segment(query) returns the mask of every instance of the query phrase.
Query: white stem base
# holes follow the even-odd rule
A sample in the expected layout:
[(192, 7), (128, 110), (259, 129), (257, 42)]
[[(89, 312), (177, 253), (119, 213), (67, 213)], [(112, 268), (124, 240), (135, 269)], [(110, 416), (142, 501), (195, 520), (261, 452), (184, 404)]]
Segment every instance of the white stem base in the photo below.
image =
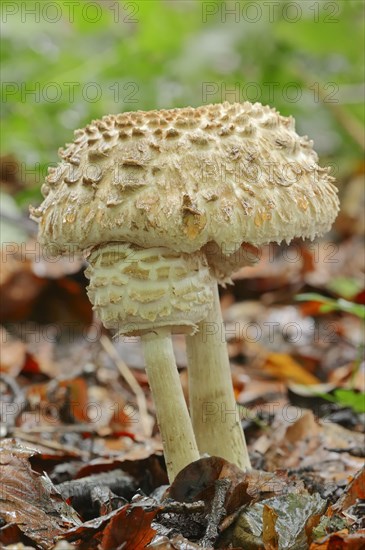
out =
[(190, 410), (194, 432), (200, 453), (207, 453), (212, 456), (219, 456), (235, 464), (245, 470), (251, 467), (245, 440), (234, 395), (227, 347), (217, 285), (214, 284), (214, 306), (204, 321), (199, 323), (199, 332), (194, 336), (186, 336), (189, 374), (189, 384)]
[(171, 339), (171, 335), (168, 330), (160, 329), (155, 332), (146, 334), (141, 337), (146, 364), (146, 370), (155, 404), (157, 419), (162, 439), (167, 470), (170, 483), (174, 480), (179, 471), (192, 462), (200, 458), (193, 431), (190, 417), (183, 393), (176, 365)]

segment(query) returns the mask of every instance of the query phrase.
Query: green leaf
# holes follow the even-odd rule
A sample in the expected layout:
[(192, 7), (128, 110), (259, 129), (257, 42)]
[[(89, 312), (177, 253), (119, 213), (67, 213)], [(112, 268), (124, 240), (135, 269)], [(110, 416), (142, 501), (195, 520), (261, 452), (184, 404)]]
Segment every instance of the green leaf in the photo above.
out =
[(365, 318), (365, 306), (360, 304), (353, 303), (343, 299), (339, 299), (337, 302), (337, 306), (339, 310), (353, 314), (364, 320)]
[(304, 294), (299, 294), (294, 297), (298, 301), (310, 301), (323, 302), (327, 303), (327, 302), (331, 301), (331, 299), (317, 293), (302, 293)]
[(340, 277), (335, 277), (326, 285), (328, 289), (335, 293), (343, 298), (350, 300), (354, 296), (363, 289), (363, 282), (353, 278), (338, 276)]
[(313, 535), (314, 539), (318, 539), (324, 537), (329, 533), (335, 532), (348, 527), (347, 521), (343, 518), (337, 515), (331, 517), (323, 516), (322, 517), (319, 523), (313, 530)]
[(334, 311), (340, 311), (348, 313), (356, 316), (363, 320), (365, 319), (365, 306), (346, 300), (341, 298), (337, 300), (326, 297), (316, 293), (307, 293), (303, 294), (300, 294), (295, 297), (296, 301), (312, 301), (321, 303), (320, 311), (323, 313)]
[(351, 407), (355, 412), (360, 413), (365, 413), (365, 393), (361, 392), (358, 392), (354, 390), (340, 388), (334, 391), (334, 395), (336, 399), (339, 404), (345, 407)]

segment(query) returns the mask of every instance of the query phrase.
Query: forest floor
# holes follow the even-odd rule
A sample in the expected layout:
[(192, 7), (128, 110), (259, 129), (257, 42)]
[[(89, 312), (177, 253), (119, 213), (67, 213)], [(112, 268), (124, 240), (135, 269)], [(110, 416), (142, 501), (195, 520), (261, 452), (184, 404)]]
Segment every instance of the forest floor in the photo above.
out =
[[(365, 547), (364, 393), (365, 369), (363, 357), (364, 303), (364, 217), (357, 203), (358, 177), (356, 173), (346, 182), (345, 207), (337, 220), (333, 231), (326, 239), (313, 243), (294, 242), (285, 248), (272, 245), (263, 249), (260, 262), (235, 274), (234, 284), (222, 289), (221, 300), (236, 395), (253, 467), (247, 474), (219, 457), (205, 457), (185, 468), (169, 487), (160, 440), (138, 338), (115, 339), (94, 319), (87, 295), (82, 261), (62, 259), (54, 262), (39, 255), (24, 215), (15, 222), (11, 215), (6, 221), (10, 229), (14, 222), (28, 234), (25, 244), (3, 245), (1, 279), (1, 353), (0, 538), (1, 548), (136, 550), (144, 548), (185, 550), (203, 548), (323, 550), (331, 548), (353, 550)], [(173, 338), (183, 389), (188, 399), (186, 359), (183, 337)]]

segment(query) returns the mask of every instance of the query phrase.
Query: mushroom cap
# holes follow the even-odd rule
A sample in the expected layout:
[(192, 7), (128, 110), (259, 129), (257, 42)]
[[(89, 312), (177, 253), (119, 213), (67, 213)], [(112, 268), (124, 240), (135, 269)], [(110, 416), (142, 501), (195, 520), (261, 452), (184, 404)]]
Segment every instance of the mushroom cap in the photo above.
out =
[(258, 246), (271, 242), (289, 241), (296, 237), (311, 238), (328, 231), (338, 211), (337, 191), (327, 168), (319, 168), (317, 155), (307, 137), (300, 137), (295, 131), (294, 118), (282, 116), (274, 109), (259, 103), (227, 103), (147, 112), (139, 111), (106, 116), (75, 132), (75, 141), (59, 151), (62, 160), (57, 167), (51, 167), (42, 189), (45, 199), (39, 208), (32, 210), (32, 218), (39, 222), (39, 240), (43, 246), (53, 245), (58, 253), (83, 250), (108, 242), (129, 242), (142, 247), (161, 246), (187, 253), (197, 251), (208, 243), (216, 243), (227, 257), (237, 251), (243, 242)]

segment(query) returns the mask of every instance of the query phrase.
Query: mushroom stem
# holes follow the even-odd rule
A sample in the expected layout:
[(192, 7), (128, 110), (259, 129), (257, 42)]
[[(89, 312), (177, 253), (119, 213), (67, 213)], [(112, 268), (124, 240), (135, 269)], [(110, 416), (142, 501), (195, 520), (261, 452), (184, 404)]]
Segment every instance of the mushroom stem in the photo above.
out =
[(206, 453), (224, 458), (245, 470), (251, 467), (245, 440), (234, 395), (227, 347), (225, 337), (217, 284), (214, 283), (214, 305), (207, 317), (198, 324), (199, 332), (194, 335), (186, 337), (189, 375), (190, 412), (194, 431), (200, 453)]
[(171, 332), (167, 329), (158, 329), (141, 336), (146, 365), (147, 376), (155, 403), (157, 419), (162, 439), (167, 470), (170, 483), (174, 480), (179, 471), (192, 462), (200, 458), (193, 431), (191, 421), (178, 374), (171, 339)]

